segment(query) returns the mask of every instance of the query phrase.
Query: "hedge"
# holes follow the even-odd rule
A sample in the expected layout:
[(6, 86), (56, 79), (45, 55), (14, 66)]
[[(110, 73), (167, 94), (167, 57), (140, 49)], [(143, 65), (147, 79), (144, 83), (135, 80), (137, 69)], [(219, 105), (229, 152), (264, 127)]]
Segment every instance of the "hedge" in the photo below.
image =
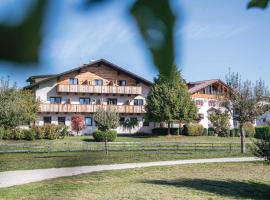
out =
[[(155, 128), (153, 129), (152, 130), (152, 134), (155, 135), (167, 135), (168, 133), (168, 128)], [(170, 131), (171, 135), (178, 135), (179, 131), (179, 129), (177, 128), (170, 128)]]
[(106, 138), (107, 135), (107, 141), (110, 142), (114, 141), (115, 140), (117, 136), (117, 132), (115, 130), (103, 131), (98, 130), (93, 133), (93, 137), (96, 142), (105, 142)]
[(189, 136), (202, 136), (204, 133), (204, 127), (200, 124), (187, 124), (189, 125), (184, 125), (182, 132), (182, 134)]
[(270, 138), (270, 126), (258, 126), (256, 127), (255, 128), (255, 138), (261, 139), (265, 139)]
[(0, 127), (0, 139), (7, 140), (21, 140), (26, 139), (24, 140), (44, 139), (51, 139), (49, 140), (63, 138), (67, 135), (68, 131), (68, 127), (63, 125), (59, 125), (47, 124), (49, 125), (39, 126), (34, 126), (29, 129), (11, 129), (13, 130), (5, 129)]

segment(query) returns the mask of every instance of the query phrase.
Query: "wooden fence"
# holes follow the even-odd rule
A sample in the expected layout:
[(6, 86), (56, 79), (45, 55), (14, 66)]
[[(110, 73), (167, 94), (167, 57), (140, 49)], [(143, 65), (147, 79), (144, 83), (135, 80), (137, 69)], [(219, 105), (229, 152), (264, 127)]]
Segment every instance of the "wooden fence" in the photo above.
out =
[[(231, 152), (240, 151), (240, 143), (198, 143), (168, 142), (109, 142), (108, 147), (109, 151), (222, 151)], [(0, 153), (17, 153), (21, 152), (25, 153), (44, 152), (66, 152), (89, 151), (104, 151), (104, 142), (77, 142), (72, 143), (66, 142), (67, 143), (59, 142), (60, 143), (52, 142), (45, 142), (43, 143), (29, 143), (7, 144), (0, 144)], [(251, 143), (247, 143), (247, 149), (250, 149)]]

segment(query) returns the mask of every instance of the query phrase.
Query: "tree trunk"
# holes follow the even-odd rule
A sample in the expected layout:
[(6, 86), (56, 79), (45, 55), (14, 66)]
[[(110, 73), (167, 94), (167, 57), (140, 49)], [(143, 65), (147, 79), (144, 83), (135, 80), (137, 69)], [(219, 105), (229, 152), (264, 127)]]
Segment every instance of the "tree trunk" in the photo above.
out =
[(105, 136), (105, 149), (106, 155), (108, 155), (108, 151), (107, 142), (107, 136)]
[(243, 130), (243, 126), (244, 125), (240, 124), (239, 129), (240, 129), (240, 133), (241, 145), (241, 153), (244, 153), (242, 154), (246, 153), (245, 138), (245, 132)]
[(171, 134), (171, 130), (170, 129), (171, 125), (170, 127), (171, 123), (169, 120), (168, 125), (168, 133), (167, 131), (169, 137)]

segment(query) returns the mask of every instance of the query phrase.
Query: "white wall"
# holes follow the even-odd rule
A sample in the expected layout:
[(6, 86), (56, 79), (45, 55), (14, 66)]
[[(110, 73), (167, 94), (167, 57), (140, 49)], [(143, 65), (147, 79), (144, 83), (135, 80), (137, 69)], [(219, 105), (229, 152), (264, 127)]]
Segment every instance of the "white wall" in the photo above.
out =
[[(204, 116), (205, 117), (198, 122), (202, 125), (203, 125), (204, 128), (209, 128), (211, 124), (210, 120), (208, 120), (208, 110), (212, 108), (221, 109), (221, 110), (223, 109), (224, 111), (224, 108), (219, 107), (218, 105), (219, 105), (217, 100), (213, 99), (194, 98), (194, 101), (199, 100), (203, 100), (204, 103), (203, 106), (197, 106), (198, 110), (198, 114), (203, 114)], [(210, 107), (208, 104), (209, 101), (214, 101), (212, 100), (217, 101), (217, 105), (216, 107)], [(235, 127), (233, 125), (233, 121), (231, 117), (230, 122), (230, 128), (231, 128)]]

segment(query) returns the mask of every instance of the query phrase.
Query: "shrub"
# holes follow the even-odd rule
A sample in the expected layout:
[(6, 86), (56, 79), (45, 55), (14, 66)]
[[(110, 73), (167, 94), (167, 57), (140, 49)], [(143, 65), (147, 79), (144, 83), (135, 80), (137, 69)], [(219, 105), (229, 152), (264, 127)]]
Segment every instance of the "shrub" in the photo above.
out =
[(112, 142), (113, 140), (114, 142), (117, 136), (117, 131), (113, 130), (108, 130), (110, 131), (107, 131), (106, 135), (107, 133), (107, 141)]
[(229, 137), (230, 135), (230, 129), (222, 129), (219, 134), (219, 136), (224, 137)]
[(34, 132), (35, 132), (36, 139), (45, 139), (45, 132), (42, 126), (34, 126), (30, 128), (32, 129), (31, 130)]
[(1, 127), (0, 128), (0, 141), (3, 137), (5, 129)]
[[(152, 130), (152, 134), (155, 135), (167, 135), (168, 133), (168, 128), (155, 128), (153, 129)], [(170, 128), (170, 133), (173, 135), (177, 135), (178, 133), (178, 128)]]
[(35, 132), (31, 129), (28, 130), (24, 129), (26, 130), (22, 130), (24, 137), (24, 139), (29, 140), (34, 140), (36, 136)]
[(16, 140), (20, 140), (24, 139), (24, 134), (23, 130), (19, 129), (13, 129), (10, 131), (10, 135), (9, 139)]
[(234, 131), (234, 136), (236, 137), (240, 137), (240, 132), (239, 128), (235, 128)]
[(107, 135), (107, 141), (110, 142), (115, 140), (117, 136), (117, 132), (115, 130), (103, 131), (98, 130), (94, 132), (93, 135), (95, 141), (98, 142), (105, 142), (106, 137)]
[(230, 137), (235, 137), (235, 130), (234, 129), (230, 129)]
[(4, 129), (3, 127), (2, 132), (2, 139), (4, 140), (8, 140), (12, 139), (11, 136), (11, 131), (8, 129)]
[(250, 123), (245, 123), (243, 127), (243, 129), (247, 137), (254, 137), (255, 133), (255, 128), (253, 124), (249, 122)]
[(47, 124), (42, 127), (42, 128), (45, 134), (45, 139), (53, 140), (54, 139), (58, 139), (60, 137), (59, 133), (58, 126), (51, 124)]
[(204, 127), (200, 124), (187, 124), (189, 125), (184, 125), (183, 130), (183, 132), (181, 132), (185, 135), (190, 136), (202, 136), (204, 132)]
[(209, 127), (208, 130), (208, 136), (214, 136), (215, 135), (215, 131), (213, 127)]
[(270, 126), (259, 126), (255, 128), (255, 138), (261, 139), (265, 139), (270, 138)]
[(203, 136), (208, 136), (208, 130), (209, 129), (205, 128), (204, 127)]
[(266, 137), (266, 138), (259, 140), (255, 141), (254, 145), (254, 149), (253, 147), (252, 151), (255, 156), (263, 158), (268, 163), (270, 163), (270, 137)]
[(58, 130), (60, 138), (62, 138), (62, 139), (66, 136), (68, 135), (68, 126), (64, 125), (58, 125)]

